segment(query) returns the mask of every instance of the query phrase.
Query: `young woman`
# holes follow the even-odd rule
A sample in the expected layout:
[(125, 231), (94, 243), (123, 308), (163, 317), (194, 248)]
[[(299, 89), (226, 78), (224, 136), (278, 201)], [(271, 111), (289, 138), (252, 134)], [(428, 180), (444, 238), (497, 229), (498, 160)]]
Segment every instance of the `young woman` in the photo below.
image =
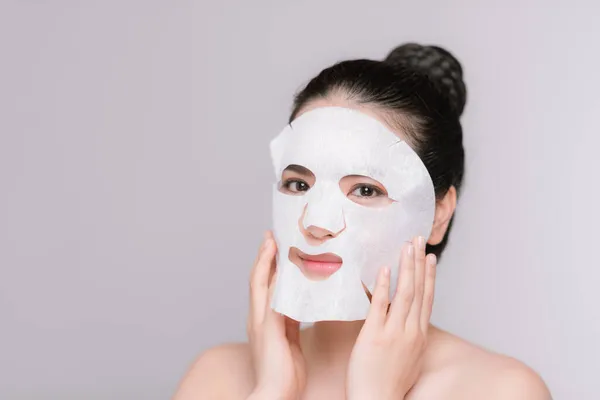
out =
[[(425, 165), (433, 181), (437, 200), (432, 233), (428, 238), (419, 237), (403, 245), (402, 259), (396, 294), (389, 304), (390, 270), (382, 267), (372, 294), (369, 313), (365, 321), (344, 322), (334, 321), (318, 322), (308, 329), (300, 330), (298, 323), (273, 311), (269, 306), (274, 284), (276, 244), (271, 233), (266, 234), (251, 275), (248, 327), (249, 343), (223, 345), (209, 350), (200, 356), (182, 382), (174, 399), (335, 399), (382, 400), (391, 399), (430, 400), (507, 399), (548, 400), (551, 395), (538, 375), (519, 361), (479, 348), (429, 324), (433, 298), (436, 264), (447, 242), (464, 170), (464, 155), (460, 117), (467, 101), (460, 63), (449, 53), (440, 47), (405, 44), (394, 49), (384, 61), (354, 60), (338, 63), (322, 71), (296, 96), (290, 122), (312, 109), (335, 106), (355, 109), (380, 121), (414, 149)], [(315, 178), (296, 170), (285, 171), (282, 180), (289, 191), (307, 191)], [(360, 182), (347, 192), (361, 201), (370, 201), (386, 190), (371, 182)], [(318, 227), (310, 227), (302, 231), (306, 239), (322, 243), (330, 239), (333, 233)]]

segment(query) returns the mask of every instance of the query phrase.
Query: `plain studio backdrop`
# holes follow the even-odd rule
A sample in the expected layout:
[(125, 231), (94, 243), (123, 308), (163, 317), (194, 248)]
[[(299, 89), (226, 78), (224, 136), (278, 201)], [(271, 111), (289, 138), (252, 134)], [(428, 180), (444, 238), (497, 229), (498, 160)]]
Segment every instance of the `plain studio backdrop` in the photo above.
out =
[(191, 362), (202, 350), (222, 342), (244, 340), (249, 271), (263, 231), (271, 226), (271, 167), (267, 142), (286, 125), (293, 93), (324, 67), (351, 57), (382, 59), (394, 46), (409, 41), (445, 46), (463, 62), (469, 102), (463, 117), (467, 174), (451, 240), (440, 264), (434, 323), (477, 344), (521, 359), (540, 373), (557, 399), (598, 399), (600, 395), (600, 289), (598, 253), (600, 138), (597, 113), (600, 108), (600, 5), (596, 2), (505, 1), (500, 5), (482, 5), (480, 1), (252, 1), (216, 2), (164, 1), (1, 1), (0, 14), (0, 399), (168, 399)]

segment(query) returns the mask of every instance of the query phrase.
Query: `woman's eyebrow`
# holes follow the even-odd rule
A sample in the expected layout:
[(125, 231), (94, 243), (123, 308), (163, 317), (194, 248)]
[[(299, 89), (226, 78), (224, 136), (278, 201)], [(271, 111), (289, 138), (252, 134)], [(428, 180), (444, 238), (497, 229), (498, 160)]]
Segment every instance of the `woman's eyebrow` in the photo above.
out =
[(297, 173), (301, 175), (306, 176), (313, 177), (314, 175), (310, 170), (302, 166), (294, 164), (289, 164), (284, 170), (285, 173), (285, 171), (289, 171)]

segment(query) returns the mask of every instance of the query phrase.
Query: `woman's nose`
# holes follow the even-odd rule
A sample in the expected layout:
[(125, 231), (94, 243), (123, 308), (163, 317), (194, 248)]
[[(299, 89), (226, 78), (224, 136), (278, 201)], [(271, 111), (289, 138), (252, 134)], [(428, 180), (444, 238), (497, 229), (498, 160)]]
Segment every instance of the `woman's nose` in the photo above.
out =
[(312, 225), (305, 229), (308, 234), (317, 239), (322, 240), (323, 240), (337, 236), (332, 232), (326, 229), (320, 228), (313, 225)]
[(322, 220), (323, 224), (318, 221), (311, 218), (307, 218), (307, 207), (305, 207), (301, 216), (298, 222), (300, 231), (303, 235), (309, 244), (314, 245), (322, 244), (323, 242), (336, 237), (346, 228), (343, 216), (341, 214), (338, 222), (332, 224)]

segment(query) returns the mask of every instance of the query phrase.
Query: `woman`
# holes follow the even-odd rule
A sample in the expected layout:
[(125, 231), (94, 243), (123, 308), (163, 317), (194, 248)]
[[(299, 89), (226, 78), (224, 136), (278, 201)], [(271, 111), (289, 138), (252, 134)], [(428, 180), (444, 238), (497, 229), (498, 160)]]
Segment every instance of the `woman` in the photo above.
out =
[[(466, 102), (466, 91), (459, 62), (448, 52), (438, 47), (407, 44), (395, 48), (384, 61), (356, 60), (342, 62), (324, 70), (296, 96), (290, 122), (307, 112), (322, 107), (343, 107), (357, 110), (380, 121), (415, 150), (427, 168), (435, 189), (436, 203), (433, 227), (428, 238), (419, 237), (404, 245), (396, 295), (389, 301), (390, 269), (382, 268), (379, 274), (366, 320), (349, 322), (330, 321), (318, 322), (308, 329), (300, 330), (297, 322), (273, 311), (269, 305), (273, 293), (276, 245), (271, 233), (266, 234), (251, 275), (250, 310), (248, 320), (249, 343), (224, 345), (209, 350), (201, 355), (182, 382), (174, 399), (416, 399), (434, 400), (439, 399), (511, 399), (548, 400), (551, 395), (538, 375), (520, 362), (479, 348), (433, 326), (429, 322), (432, 306), (436, 264), (447, 242), (464, 170), (464, 155), (460, 118)], [(295, 176), (291, 171), (289, 190), (309, 190), (311, 183), (303, 176)], [(309, 240), (327, 241), (331, 232), (316, 227), (302, 232)], [(355, 195), (366, 198), (374, 195), (373, 186), (365, 184)]]

